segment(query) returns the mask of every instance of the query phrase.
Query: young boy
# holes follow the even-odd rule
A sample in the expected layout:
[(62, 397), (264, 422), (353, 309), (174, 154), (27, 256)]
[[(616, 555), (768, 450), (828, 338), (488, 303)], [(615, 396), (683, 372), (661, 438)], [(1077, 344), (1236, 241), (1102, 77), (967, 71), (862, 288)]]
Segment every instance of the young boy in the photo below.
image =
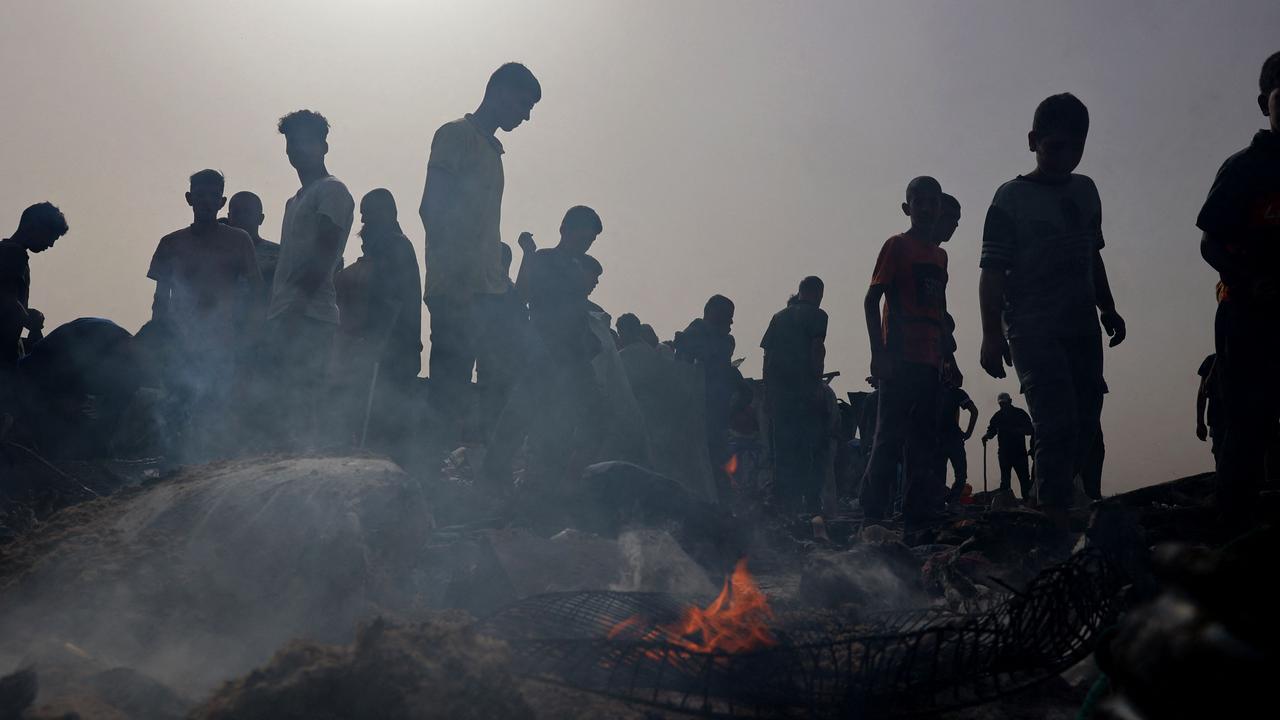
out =
[(935, 232), (942, 209), (942, 188), (936, 179), (921, 175), (908, 184), (902, 210), (910, 219), (910, 229), (887, 240), (880, 252), (864, 305), (872, 357), (871, 374), (878, 382), (877, 428), (863, 484), (861, 501), (868, 520), (884, 520), (891, 510), (897, 466), (903, 460), (905, 484), (903, 514), (907, 526), (927, 521), (942, 509), (943, 487), (935, 481), (937, 431), (936, 412), (939, 383), (944, 367), (954, 367), (954, 343), (944, 325), (946, 313), (947, 254), (939, 245)]
[(244, 231), (219, 222), (216, 214), (225, 204), (223, 175), (207, 168), (192, 175), (185, 198), (193, 213), (193, 224), (162, 237), (155, 251), (147, 275), (156, 282), (151, 319), (171, 325), (178, 339), (177, 351), (182, 359), (173, 389), (185, 396), (190, 404), (191, 416), (199, 420), (199, 444), (209, 450), (207, 431), (217, 424), (234, 380), (237, 351), (250, 330), (250, 309), (261, 295), (261, 278), (250, 237)]
[(1072, 94), (1049, 96), (1036, 109), (1027, 144), (1036, 157), (1036, 169), (999, 187), (985, 221), (981, 258), (980, 295), (983, 331), (981, 365), (993, 378), (1005, 377), (1004, 366), (1012, 362), (1028, 404), (1036, 436), (1035, 447), (1039, 504), (1063, 527), (1072, 498), (1074, 476), (1081, 468), (1099, 427), (1103, 390), (1101, 322), (1115, 347), (1125, 338), (1125, 323), (1116, 311), (1102, 258), (1101, 206), (1097, 190), (1090, 177), (1072, 173), (1081, 160), (1089, 126), (1088, 108)]
[(1220, 273), (1225, 292), (1216, 315), (1217, 360), (1216, 371), (1222, 395), (1225, 427), (1217, 465), (1219, 482), (1218, 501), (1224, 513), (1237, 516), (1248, 512), (1263, 479), (1266, 448), (1280, 414), (1280, 345), (1274, 327), (1280, 304), (1280, 51), (1267, 58), (1261, 72), (1257, 102), (1270, 127), (1256, 133), (1249, 146), (1227, 159), (1218, 173), (1196, 223), (1204, 233), (1200, 249), (1205, 260)]
[(28, 340), (33, 344), (41, 338), (44, 321), (43, 314), (29, 306), (30, 284), (29, 252), (40, 253), (52, 247), (68, 230), (66, 219), (58, 208), (46, 201), (26, 208), (21, 215), (18, 228), (11, 237), (0, 241), (0, 372), (15, 365), (22, 353), (20, 336), (25, 329), (28, 333)]

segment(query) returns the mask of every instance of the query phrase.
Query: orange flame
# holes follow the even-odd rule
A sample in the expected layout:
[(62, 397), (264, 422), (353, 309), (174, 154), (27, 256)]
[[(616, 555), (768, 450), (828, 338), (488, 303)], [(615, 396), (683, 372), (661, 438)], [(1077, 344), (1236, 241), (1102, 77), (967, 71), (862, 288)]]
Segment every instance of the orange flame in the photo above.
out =
[(733, 454), (723, 466), (724, 471), (732, 478), (737, 473), (739, 464), (738, 458), (736, 454)]
[[(773, 645), (777, 642), (766, 625), (774, 617), (765, 596), (755, 583), (746, 566), (746, 559), (741, 559), (718, 596), (705, 610), (694, 606), (686, 608), (680, 621), (667, 625), (653, 628), (639, 636), (639, 640), (670, 643), (692, 652), (707, 653), (739, 653)], [(616, 625), (607, 636), (612, 639), (625, 634), (635, 634), (643, 624), (641, 616), (633, 616)]]

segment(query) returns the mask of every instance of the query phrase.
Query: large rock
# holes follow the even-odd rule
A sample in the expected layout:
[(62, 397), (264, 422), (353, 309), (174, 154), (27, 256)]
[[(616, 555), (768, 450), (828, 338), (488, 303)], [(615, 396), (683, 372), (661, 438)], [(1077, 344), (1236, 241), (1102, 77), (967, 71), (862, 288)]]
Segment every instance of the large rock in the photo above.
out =
[(412, 612), (421, 604), (415, 572), (433, 523), (414, 483), (390, 461), (373, 458), (301, 458), (251, 460), (189, 468), (164, 481), (62, 511), (41, 531), (0, 550), (0, 668), (13, 667), (30, 647), (50, 639), (71, 642), (110, 664), (133, 667), (183, 692), (197, 693), (268, 658), (275, 649), (296, 636), (328, 641), (346, 641), (359, 620), (380, 613)]

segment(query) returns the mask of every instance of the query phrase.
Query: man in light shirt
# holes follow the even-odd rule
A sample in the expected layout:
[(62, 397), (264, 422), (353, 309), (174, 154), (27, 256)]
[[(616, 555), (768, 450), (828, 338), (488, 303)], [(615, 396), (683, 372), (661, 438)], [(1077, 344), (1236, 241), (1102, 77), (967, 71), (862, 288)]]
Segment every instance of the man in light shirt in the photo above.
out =
[(459, 432), (468, 412), (467, 389), (479, 358), (481, 392), (504, 392), (509, 379), (485, 377), (485, 355), (498, 350), (485, 341), (487, 324), (502, 311), (502, 300), (511, 283), (502, 263), (500, 222), (503, 187), (502, 145), (495, 136), (499, 128), (509, 133), (529, 118), (532, 107), (542, 98), (539, 82), (525, 66), (509, 62), (498, 69), (489, 79), (484, 98), (475, 112), (441, 126), (434, 134), (420, 212), (426, 233), (426, 278), (424, 299), (430, 312), (431, 338), (429, 369), (434, 405), (450, 420), (453, 432)]
[(297, 172), (302, 187), (286, 204), (280, 240), (280, 249), (267, 316), (282, 400), (282, 433), (296, 444), (315, 442), (317, 404), (324, 385), (328, 359), (339, 316), (334, 282), (353, 220), (354, 200), (344, 184), (328, 172), (326, 165), (328, 122), (320, 113), (301, 109), (282, 118), (277, 129), (285, 136), (287, 157)]

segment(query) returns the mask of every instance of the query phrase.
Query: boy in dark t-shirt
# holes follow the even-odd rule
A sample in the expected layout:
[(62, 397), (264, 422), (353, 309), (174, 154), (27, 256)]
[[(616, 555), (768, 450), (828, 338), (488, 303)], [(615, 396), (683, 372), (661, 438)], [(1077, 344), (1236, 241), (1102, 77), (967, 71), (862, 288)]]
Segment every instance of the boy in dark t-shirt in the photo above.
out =
[(904, 464), (904, 518), (908, 525), (927, 520), (942, 509), (943, 490), (935, 481), (935, 458), (937, 435), (936, 406), (939, 383), (944, 366), (954, 367), (953, 342), (943, 326), (946, 313), (947, 253), (939, 247), (934, 233), (941, 210), (942, 188), (932, 177), (917, 177), (909, 183), (902, 209), (912, 222), (909, 230), (886, 241), (877, 260), (871, 284), (864, 303), (872, 357), (871, 373), (879, 382), (877, 429), (863, 485), (861, 501), (868, 520), (883, 520), (891, 510), (893, 489), (900, 458)]
[(1125, 337), (1125, 323), (1116, 311), (1100, 251), (1103, 246), (1100, 200), (1092, 179), (1073, 173), (1083, 154), (1089, 123), (1087, 107), (1071, 94), (1059, 94), (1046, 99), (1037, 107), (1028, 141), (1036, 157), (1036, 169), (999, 187), (985, 221), (981, 258), (980, 297), (983, 327), (982, 366), (993, 378), (1005, 377), (1004, 366), (1011, 361), (1027, 400), (1036, 435), (1036, 464), (1039, 481), (1038, 502), (1064, 528), (1073, 495), (1073, 477), (1081, 469), (1099, 428), (1103, 390), (1101, 322), (1116, 347)]
[(21, 334), (26, 329), (31, 345), (42, 337), (44, 315), (29, 306), (31, 279), (28, 253), (40, 253), (52, 247), (69, 229), (62, 212), (50, 203), (44, 202), (26, 208), (21, 215), (18, 228), (10, 237), (0, 241), (0, 373), (13, 367), (21, 355)]
[(1230, 516), (1249, 513), (1264, 476), (1266, 448), (1280, 415), (1280, 337), (1274, 329), (1280, 304), (1280, 51), (1265, 60), (1260, 77), (1258, 104), (1270, 127), (1257, 132), (1249, 146), (1227, 159), (1216, 176), (1196, 223), (1204, 233), (1200, 250), (1205, 260), (1219, 272), (1225, 291), (1216, 316), (1217, 371), (1222, 393), (1225, 426), (1217, 466), (1219, 507)]
[(815, 512), (821, 512), (821, 490), (824, 477), (823, 466), (819, 461), (824, 458), (826, 415), (822, 380), (828, 317), (821, 307), (825, 286), (820, 278), (811, 276), (805, 278), (784, 309), (774, 315), (760, 344), (764, 351), (763, 378), (766, 395), (766, 410), (770, 416), (774, 465), (774, 497), (779, 503)]

